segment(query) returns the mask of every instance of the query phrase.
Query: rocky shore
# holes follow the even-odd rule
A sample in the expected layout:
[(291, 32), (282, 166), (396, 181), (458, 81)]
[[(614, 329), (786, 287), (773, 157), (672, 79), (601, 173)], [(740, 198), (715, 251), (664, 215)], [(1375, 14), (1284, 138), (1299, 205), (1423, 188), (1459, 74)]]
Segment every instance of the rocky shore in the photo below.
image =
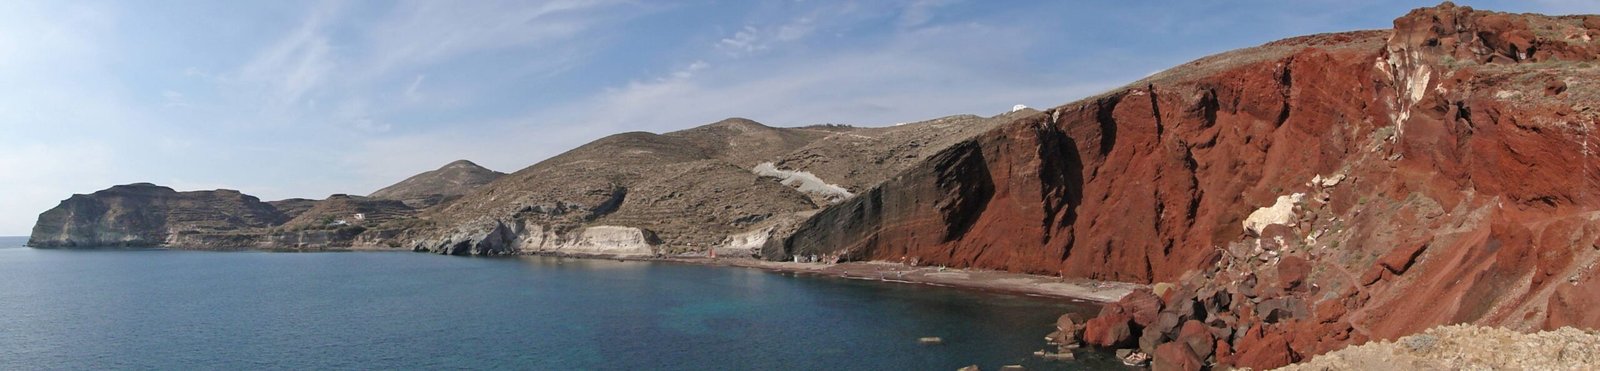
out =
[(688, 262), (754, 268), (776, 271), (829, 276), (851, 279), (952, 287), (1104, 303), (1114, 302), (1144, 285), (1119, 282), (1034, 275), (1000, 271), (976, 269), (959, 269), (908, 265), (900, 263), (879, 261), (838, 263), (834, 264), (779, 262), (751, 259), (698, 260), (678, 260)]

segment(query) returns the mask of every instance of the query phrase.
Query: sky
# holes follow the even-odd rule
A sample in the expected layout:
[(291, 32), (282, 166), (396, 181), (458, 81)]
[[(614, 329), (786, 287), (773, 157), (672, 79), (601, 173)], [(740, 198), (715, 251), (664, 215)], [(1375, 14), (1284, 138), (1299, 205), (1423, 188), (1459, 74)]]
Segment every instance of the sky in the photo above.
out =
[[(740, 116), (778, 127), (830, 123), (876, 127), (958, 114), (998, 115), (1016, 104), (1052, 108), (1206, 55), (1303, 34), (1389, 27), (1396, 16), (1435, 2), (1374, 0), (1144, 1), (775, 0), (771, 1), (565, 0), (531, 1), (142, 1), (0, 0), (0, 235), (27, 235), (38, 215), (68, 196), (135, 182), (151, 182), (183, 190), (234, 188), (267, 200), (365, 193), (461, 158), (509, 173), (607, 134), (630, 131), (669, 132)], [(1548, 0), (1540, 1), (1457, 1), (1477, 8), (1554, 14), (1600, 13), (1600, 0)]]

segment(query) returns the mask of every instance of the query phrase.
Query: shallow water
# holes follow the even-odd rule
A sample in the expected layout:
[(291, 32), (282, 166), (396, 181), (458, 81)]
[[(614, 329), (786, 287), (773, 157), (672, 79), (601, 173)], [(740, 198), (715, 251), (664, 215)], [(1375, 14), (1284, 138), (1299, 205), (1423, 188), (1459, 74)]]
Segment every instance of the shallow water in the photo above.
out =
[[(974, 363), (989, 369), (1016, 362), (1037, 370), (1120, 367), (1102, 353), (1080, 353), (1085, 363), (1046, 363), (1032, 358), (1057, 315), (1067, 311), (1093, 312), (1094, 305), (946, 288), (791, 275), (750, 269), (661, 263), (549, 258), (466, 258), (407, 253), (313, 253), (203, 252), (163, 250), (50, 250), (0, 248), (0, 369), (699, 369), (952, 369)], [(943, 336), (945, 345), (920, 346), (917, 337)], [(0, 239), (0, 247), (20, 244)]]

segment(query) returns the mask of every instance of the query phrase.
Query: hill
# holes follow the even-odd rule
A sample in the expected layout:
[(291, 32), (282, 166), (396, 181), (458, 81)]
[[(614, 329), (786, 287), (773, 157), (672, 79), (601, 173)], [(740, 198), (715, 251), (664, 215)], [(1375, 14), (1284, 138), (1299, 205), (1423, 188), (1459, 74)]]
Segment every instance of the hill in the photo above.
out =
[[(745, 119), (733, 118), (686, 130), (661, 134), (638, 132), (613, 135), (585, 145), (506, 176), (453, 203), (423, 213), (420, 217), (440, 227), (411, 242), (415, 249), (452, 254), (502, 254), (558, 251), (576, 253), (615, 250), (586, 243), (586, 231), (597, 226), (633, 237), (620, 237), (634, 254), (704, 253), (716, 247), (747, 256), (769, 235), (784, 234), (794, 222), (828, 205), (841, 195), (838, 191), (819, 193), (787, 178), (804, 171), (810, 183), (821, 183), (845, 193), (868, 188), (932, 151), (924, 148), (941, 144), (931, 139), (975, 135), (1008, 119), (960, 116), (887, 128), (870, 129), (834, 126), (775, 128)], [(764, 175), (755, 171), (764, 164), (772, 170)]]
[(369, 197), (380, 199), (400, 200), (412, 208), (426, 208), (466, 194), (501, 177), (505, 174), (482, 167), (468, 160), (457, 160), (438, 169), (418, 174), (372, 193)]

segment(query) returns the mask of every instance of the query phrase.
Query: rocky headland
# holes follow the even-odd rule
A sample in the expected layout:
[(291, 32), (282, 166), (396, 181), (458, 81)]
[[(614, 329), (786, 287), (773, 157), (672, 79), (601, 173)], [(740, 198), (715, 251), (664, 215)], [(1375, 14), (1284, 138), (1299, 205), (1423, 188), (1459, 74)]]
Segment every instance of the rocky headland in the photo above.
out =
[(227, 234), (264, 228), (284, 223), (290, 218), (270, 204), (233, 190), (178, 192), (170, 188), (147, 183), (116, 186), (87, 195), (74, 195), (55, 208), (41, 214), (33, 230), (28, 245), (38, 247), (116, 247), (187, 246), (186, 236), (200, 234)]
[(397, 249), (456, 255), (568, 254), (666, 258), (745, 257), (768, 269), (810, 269), (789, 264), (851, 262), (839, 270), (919, 277), (925, 283), (946, 275), (915, 270), (932, 266), (1137, 284), (1094, 318), (1065, 319), (1052, 342), (1123, 349), (1160, 369), (1273, 368), (1309, 360), (1349, 345), (1397, 339), (1446, 324), (1474, 324), (1524, 332), (1600, 326), (1600, 162), (1591, 155), (1600, 106), (1600, 16), (1551, 16), (1484, 11), (1447, 3), (1402, 15), (1390, 29), (1301, 36), (1195, 60), (1100, 95), (1038, 111), (1026, 109), (991, 117), (955, 116), (889, 127), (818, 126), (778, 128), (739, 118), (665, 134), (636, 132), (612, 135), (504, 176), (467, 162), (453, 163), (370, 195), (265, 202), (234, 191), (181, 192), (142, 183), (70, 198), (41, 215), (29, 245), (44, 247), (159, 246), (184, 248)]

